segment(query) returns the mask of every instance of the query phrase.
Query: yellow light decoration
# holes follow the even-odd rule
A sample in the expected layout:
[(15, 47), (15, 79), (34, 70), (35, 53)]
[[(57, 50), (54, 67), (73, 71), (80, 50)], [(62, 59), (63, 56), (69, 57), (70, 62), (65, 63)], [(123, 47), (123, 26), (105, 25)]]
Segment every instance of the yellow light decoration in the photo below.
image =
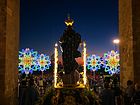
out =
[(39, 60), (40, 65), (42, 66), (46, 63), (44, 61)]
[(110, 58), (108, 62), (109, 63), (109, 67), (110, 66), (116, 67), (118, 65), (118, 61), (115, 60), (117, 59), (111, 58)]
[(83, 78), (84, 84), (85, 86), (87, 81), (86, 80), (86, 44), (87, 43), (83, 42), (83, 48), (84, 46), (83, 51), (83, 55), (84, 67), (84, 73)]
[(94, 59), (92, 62), (92, 65), (95, 65), (96, 63), (96, 61)]
[(67, 26), (72, 26), (74, 22), (74, 20), (70, 19), (70, 17), (69, 15), (67, 20), (65, 20), (66, 27)]
[(54, 58), (54, 86), (56, 89), (57, 85), (56, 87), (57, 79), (57, 75), (58, 63), (58, 51), (57, 46), (58, 48), (57, 42), (55, 45)]
[(33, 61), (33, 58), (31, 57), (27, 57), (23, 58), (23, 63), (26, 65), (31, 65)]
[(68, 21), (65, 21), (65, 24), (68, 26), (72, 26), (74, 22), (70, 20), (66, 20)]

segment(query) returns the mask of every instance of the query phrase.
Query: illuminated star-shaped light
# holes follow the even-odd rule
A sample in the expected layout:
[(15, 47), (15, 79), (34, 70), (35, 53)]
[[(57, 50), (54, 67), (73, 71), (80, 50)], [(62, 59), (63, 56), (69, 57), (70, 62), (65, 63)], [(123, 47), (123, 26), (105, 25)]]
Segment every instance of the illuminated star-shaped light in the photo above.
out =
[(90, 56), (88, 56), (87, 59), (87, 68), (93, 71), (98, 71), (96, 70), (100, 69), (101, 65), (101, 60), (100, 56), (92, 55)]
[(109, 52), (104, 54), (104, 58), (103, 56), (104, 62), (104, 66), (103, 67), (105, 68), (105, 72), (109, 72), (109, 74), (113, 74), (121, 72), (120, 71), (120, 65), (119, 61), (120, 61), (119, 57), (119, 53), (116, 51), (113, 50)]
[(33, 49), (29, 50), (31, 49), (27, 48), (25, 49), (21, 49), (23, 50), (19, 51), (19, 67), (18, 65), (19, 71), (23, 72), (22, 73), (26, 72), (24, 73), (27, 74), (32, 73), (32, 72), (37, 70), (36, 64), (37, 58), (37, 53), (38, 55), (37, 51), (33, 51)]
[(49, 56), (47, 56), (44, 54), (40, 54), (38, 57), (37, 62), (38, 60), (38, 67), (37, 65), (38, 69), (38, 70), (43, 71), (45, 71), (47, 68), (48, 70), (51, 65), (51, 62)]

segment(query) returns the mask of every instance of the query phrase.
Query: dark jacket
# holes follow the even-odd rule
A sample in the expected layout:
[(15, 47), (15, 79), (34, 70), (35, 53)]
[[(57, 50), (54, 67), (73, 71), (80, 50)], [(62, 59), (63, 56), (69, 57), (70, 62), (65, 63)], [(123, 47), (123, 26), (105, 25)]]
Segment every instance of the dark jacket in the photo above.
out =
[(140, 105), (140, 89), (138, 92), (137, 90), (134, 94), (133, 100), (136, 105)]
[(35, 105), (35, 102), (38, 100), (39, 96), (38, 92), (34, 86), (31, 86), (27, 87), (27, 88), (24, 93), (23, 95), (22, 104), (20, 105)]
[(102, 103), (101, 101), (102, 105), (115, 105), (115, 99), (113, 91), (110, 89), (104, 89), (102, 93), (101, 92), (101, 97)]

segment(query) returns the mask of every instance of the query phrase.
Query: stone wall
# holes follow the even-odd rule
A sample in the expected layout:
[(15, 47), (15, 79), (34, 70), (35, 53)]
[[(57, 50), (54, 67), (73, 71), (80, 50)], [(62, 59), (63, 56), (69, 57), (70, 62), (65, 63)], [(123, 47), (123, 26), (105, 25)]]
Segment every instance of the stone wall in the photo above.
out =
[(129, 79), (134, 81), (135, 82), (140, 82), (139, 79), (140, 79), (139, 74), (140, 76), (140, 67), (139, 63), (140, 53), (140, 33), (139, 35), (140, 31), (140, 1), (138, 0), (119, 0), (119, 27), (120, 45), (120, 55), (121, 73), (120, 75), (121, 79), (121, 85), (122, 87), (126, 87), (126, 83)]
[(19, 5), (19, 0), (0, 0), (0, 98), (0, 105), (16, 105), (17, 103), (17, 84), (18, 78), (17, 80), (18, 74), (18, 67), (17, 69), (18, 61), (18, 53), (19, 35), (19, 9), (20, 3)]
[(132, 27), (133, 31), (133, 49), (134, 63), (134, 82), (136, 83), (140, 83), (140, 0), (132, 0), (132, 12), (133, 12), (132, 17), (132, 21), (133, 21), (132, 26), (133, 28)]
[(5, 47), (6, 49), (5, 45), (6, 41), (4, 40), (6, 39), (5, 36), (5, 31), (2, 30), (6, 30), (5, 23), (4, 21), (6, 21), (5, 14), (4, 9), (3, 11), (3, 6), (5, 3), (5, 1), (3, 0), (4, 1), (1, 0), (0, 3), (0, 98), (1, 96), (0, 101), (0, 105), (2, 105), (1, 102), (2, 99), (3, 101), (3, 96), (2, 96), (4, 93), (4, 88), (5, 88), (3, 84), (4, 84), (5, 80), (4, 81), (4, 76), (5, 70), (2, 68), (5, 68)]

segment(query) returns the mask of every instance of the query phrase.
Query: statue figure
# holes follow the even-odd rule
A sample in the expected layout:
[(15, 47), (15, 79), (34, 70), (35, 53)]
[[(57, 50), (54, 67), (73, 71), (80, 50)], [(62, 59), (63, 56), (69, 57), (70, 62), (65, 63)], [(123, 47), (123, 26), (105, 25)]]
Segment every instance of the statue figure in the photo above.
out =
[(72, 25), (74, 21), (70, 19), (70, 17), (67, 18), (69, 19), (65, 21), (65, 23), (67, 26), (67, 28), (64, 32), (61, 38), (60, 39), (61, 46), (63, 51), (62, 54), (63, 63), (65, 74), (69, 74), (73, 71), (74, 71), (78, 68), (78, 64), (75, 59), (76, 58), (81, 57), (81, 54), (78, 50), (79, 45), (81, 42), (81, 38), (80, 34), (76, 33), (72, 28)]

